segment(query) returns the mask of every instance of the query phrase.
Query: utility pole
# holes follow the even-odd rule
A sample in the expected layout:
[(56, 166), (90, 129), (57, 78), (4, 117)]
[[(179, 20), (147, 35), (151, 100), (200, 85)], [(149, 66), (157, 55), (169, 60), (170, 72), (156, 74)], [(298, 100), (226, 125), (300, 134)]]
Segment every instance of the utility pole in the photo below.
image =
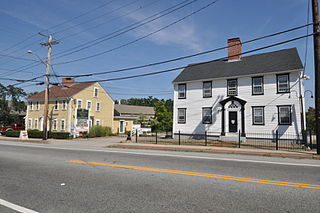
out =
[(317, 152), (320, 156), (320, 81), (320, 51), (320, 38), (319, 34), (320, 30), (319, 22), (318, 5), (318, 0), (312, 0), (312, 4), (313, 22), (313, 30), (314, 36), (313, 34), (314, 44), (314, 53), (315, 83), (315, 111), (316, 129), (315, 127), (316, 133)]
[(48, 136), (47, 126), (48, 120), (49, 101), (49, 92), (50, 78), (49, 80), (50, 75), (51, 61), (52, 45), (57, 44), (58, 44), (58, 41), (51, 36), (53, 35), (47, 35), (40, 33), (38, 34), (47, 37), (48, 37), (48, 42), (42, 43), (40, 44), (48, 47), (47, 60), (45, 64), (46, 65), (45, 84), (45, 88), (44, 107), (43, 128), (43, 140), (47, 140)]

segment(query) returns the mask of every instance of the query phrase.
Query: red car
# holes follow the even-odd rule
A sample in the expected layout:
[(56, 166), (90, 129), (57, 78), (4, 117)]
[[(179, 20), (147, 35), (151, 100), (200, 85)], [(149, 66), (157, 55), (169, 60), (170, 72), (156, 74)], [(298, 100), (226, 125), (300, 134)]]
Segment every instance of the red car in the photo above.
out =
[(14, 124), (7, 126), (0, 126), (0, 132), (3, 132), (13, 130), (25, 130), (25, 128), (23, 124), (19, 123), (14, 123)]

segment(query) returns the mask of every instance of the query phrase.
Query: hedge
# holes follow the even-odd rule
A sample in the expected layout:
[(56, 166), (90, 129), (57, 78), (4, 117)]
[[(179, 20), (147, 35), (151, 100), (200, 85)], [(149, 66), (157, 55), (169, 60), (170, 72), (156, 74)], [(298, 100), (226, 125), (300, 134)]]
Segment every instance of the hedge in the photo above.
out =
[[(68, 132), (49, 132), (48, 138), (59, 139), (69, 139), (70, 137), (70, 133)], [(29, 139), (30, 138), (42, 138), (43, 136), (43, 131), (35, 130), (27, 130)], [(13, 131), (8, 131), (4, 132), (4, 135), (8, 137), (18, 137), (20, 136), (20, 132), (19, 130), (15, 130)]]
[(111, 128), (109, 127), (105, 127), (98, 125), (100, 126), (96, 125), (95, 125), (90, 128), (89, 133), (85, 133), (84, 132), (83, 137), (87, 138), (100, 137), (109, 136), (113, 135), (112, 132)]

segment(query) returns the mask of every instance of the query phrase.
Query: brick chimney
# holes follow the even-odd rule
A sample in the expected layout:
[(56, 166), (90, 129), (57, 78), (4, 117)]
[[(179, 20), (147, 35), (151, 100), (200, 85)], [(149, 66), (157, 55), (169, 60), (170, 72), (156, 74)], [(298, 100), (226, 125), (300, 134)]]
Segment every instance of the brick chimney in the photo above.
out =
[(241, 58), (242, 48), (242, 44), (240, 38), (231, 38), (233, 39), (228, 39), (228, 61), (239, 60)]
[(74, 78), (68, 77), (66, 77), (62, 79), (62, 86), (64, 87), (68, 87), (72, 86), (75, 82)]

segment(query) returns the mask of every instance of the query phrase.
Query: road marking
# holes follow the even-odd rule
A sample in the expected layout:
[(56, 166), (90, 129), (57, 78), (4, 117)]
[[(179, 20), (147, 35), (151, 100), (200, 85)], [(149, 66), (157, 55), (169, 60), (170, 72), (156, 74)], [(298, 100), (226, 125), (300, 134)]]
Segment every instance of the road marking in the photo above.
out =
[(289, 182), (277, 181), (260, 179), (250, 178), (231, 176), (222, 175), (205, 173), (191, 172), (179, 170), (161, 169), (153, 168), (141, 167), (125, 165), (112, 164), (93, 162), (89, 162), (78, 160), (71, 160), (66, 162), (72, 163), (88, 165), (104, 166), (108, 167), (121, 168), (137, 170), (158, 172), (176, 174), (195, 176), (219, 179), (238, 181), (255, 183), (268, 184), (270, 185), (285, 186), (301, 188), (316, 189), (320, 189), (320, 185), (309, 184), (297, 183)]
[(95, 152), (116, 153), (124, 154), (139, 155), (154, 156), (169, 157), (177, 157), (182, 158), (201, 159), (214, 160), (227, 161), (240, 162), (257, 163), (268, 164), (283, 165), (294, 166), (315, 167), (320, 167), (320, 165), (318, 164), (312, 164), (290, 163), (284, 162), (264, 161), (254, 160), (242, 159), (238, 159), (218, 157), (197, 156), (189, 155), (170, 154), (160, 153), (151, 153), (132, 151), (126, 151), (99, 149), (78, 148), (74, 148), (60, 147), (44, 145), (18, 144), (5, 144), (0, 142), (0, 145), (12, 146), (27, 147), (41, 148), (48, 149), (66, 150), (77, 151), (88, 151)]
[(30, 209), (28, 209), (24, 207), (14, 204), (4, 200), (0, 199), (0, 205), (4, 206), (19, 212), (24, 213), (40, 213), (35, 211), (34, 211)]

